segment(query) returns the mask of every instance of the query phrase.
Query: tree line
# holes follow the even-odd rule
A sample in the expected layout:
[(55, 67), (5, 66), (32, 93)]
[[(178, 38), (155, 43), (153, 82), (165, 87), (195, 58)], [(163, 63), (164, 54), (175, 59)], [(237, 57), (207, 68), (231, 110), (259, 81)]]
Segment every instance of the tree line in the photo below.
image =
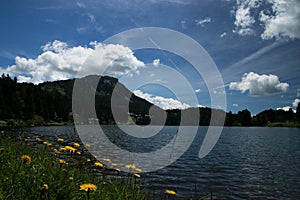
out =
[[(166, 115), (166, 125), (200, 125), (205, 126), (210, 125), (212, 112), (219, 118), (225, 117), (225, 126), (266, 126), (271, 125), (280, 126), (284, 126), (288, 124), (296, 124), (298, 127), (300, 123), (300, 103), (295, 114), (291, 108), (289, 111), (271, 109), (263, 111), (253, 117), (249, 110), (245, 109), (236, 113), (226, 112), (222, 110), (209, 108), (190, 108), (183, 110), (176, 109), (165, 111), (141, 98), (136, 96), (114, 78), (105, 76), (105, 77), (90, 76), (82, 79), (99, 78), (99, 82), (96, 90), (95, 101), (95, 108), (99, 124), (116, 124), (111, 111), (111, 101), (112, 92), (118, 83), (121, 89), (118, 98), (121, 101), (129, 99), (129, 109), (130, 113), (126, 113), (136, 124), (145, 125), (158, 116)], [(3, 74), (0, 78), (0, 125), (40, 125), (60, 123), (73, 123), (72, 102), (72, 96), (74, 79), (61, 81), (47, 82), (41, 84), (35, 85), (31, 83), (18, 83), (16, 78), (12, 78)], [(224, 125), (217, 122), (211, 122), (214, 125)], [(195, 121), (196, 115), (199, 115), (199, 120)], [(148, 113), (151, 107), (153, 113)], [(123, 124), (127, 121), (125, 116)], [(88, 120), (82, 123), (90, 123)]]
[[(237, 113), (233, 113), (230, 111), (226, 113), (222, 110), (215, 109), (209, 108), (190, 108), (186, 110), (167, 110), (168, 116), (167, 121), (167, 125), (179, 125), (181, 118), (181, 113), (185, 112), (188, 113), (192, 110), (199, 110), (199, 125), (206, 126), (210, 125), (211, 115), (212, 112), (215, 112), (215, 115), (220, 116), (224, 116), (225, 120), (224, 125), (227, 126), (300, 126), (300, 104), (299, 102), (296, 113), (295, 114), (291, 108), (287, 111), (281, 110), (275, 110), (271, 109), (263, 111), (254, 116), (252, 116), (250, 111), (246, 109), (238, 112)], [(223, 125), (218, 123), (215, 125)]]
[(8, 123), (8, 125), (32, 125), (41, 125), (47, 122), (65, 122), (69, 121), (69, 114), (71, 107), (69, 103), (69, 99), (58, 91), (55, 90), (51, 91), (47, 91), (42, 88), (42, 85), (35, 85), (31, 83), (18, 83), (16, 78), (12, 79), (7, 75), (3, 74), (0, 79), (0, 120)]

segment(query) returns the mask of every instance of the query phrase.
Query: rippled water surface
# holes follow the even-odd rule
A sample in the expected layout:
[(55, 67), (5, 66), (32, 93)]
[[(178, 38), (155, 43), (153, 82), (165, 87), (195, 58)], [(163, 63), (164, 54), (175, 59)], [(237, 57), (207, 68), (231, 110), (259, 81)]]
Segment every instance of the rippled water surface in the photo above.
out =
[[(203, 196), (212, 192), (215, 196), (226, 199), (264, 199), (268, 198), (273, 199), (300, 199), (300, 129), (294, 128), (261, 128), (253, 127), (249, 128), (231, 127), (225, 127), (219, 140), (214, 148), (206, 157), (199, 159), (198, 154), (203, 139), (207, 131), (207, 127), (199, 127), (198, 132), (192, 144), (184, 154), (176, 161), (169, 166), (153, 172), (142, 174), (143, 185), (148, 188), (156, 194), (162, 194), (166, 188), (177, 190), (177, 196), (186, 198), (197, 196)], [(160, 148), (169, 143), (174, 136), (178, 128), (170, 126), (164, 127), (160, 133), (150, 138), (138, 139), (125, 134), (115, 126), (106, 126), (102, 128), (110, 140), (119, 146), (130, 151), (139, 152), (153, 151)], [(63, 126), (61, 127), (39, 127), (27, 128), (21, 131), (22, 134), (39, 135), (49, 140), (55, 140), (59, 136), (71, 141), (78, 140), (78, 136), (74, 132), (74, 127), (70, 126)], [(153, 157), (153, 166), (156, 161)]]

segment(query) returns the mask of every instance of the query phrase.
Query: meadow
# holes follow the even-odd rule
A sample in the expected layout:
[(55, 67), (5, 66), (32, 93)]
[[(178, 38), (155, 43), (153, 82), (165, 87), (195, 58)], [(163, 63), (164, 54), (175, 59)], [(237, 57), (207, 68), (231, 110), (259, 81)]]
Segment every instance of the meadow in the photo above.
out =
[(73, 141), (71, 145), (65, 145), (64, 138), (58, 138), (55, 144), (43, 140), (43, 137), (29, 138), (13, 138), (7, 133), (1, 130), (0, 137), (0, 200), (9, 199), (21, 199), (25, 200), (40, 199), (58, 199), (62, 200), (91, 199), (119, 200), (130, 199), (148, 199), (148, 193), (141, 188), (141, 183), (139, 179), (141, 175), (136, 172), (133, 167), (132, 173), (128, 173), (121, 175), (119, 171), (108, 169), (108, 167), (95, 159), (85, 150), (84, 146), (77, 141)]

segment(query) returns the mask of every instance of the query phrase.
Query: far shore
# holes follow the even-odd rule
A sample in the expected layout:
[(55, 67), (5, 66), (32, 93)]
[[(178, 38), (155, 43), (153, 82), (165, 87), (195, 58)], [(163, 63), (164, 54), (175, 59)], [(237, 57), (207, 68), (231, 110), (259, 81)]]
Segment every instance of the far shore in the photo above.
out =
[[(7, 120), (0, 120), (0, 127), (15, 128), (29, 127), (48, 126), (74, 126), (74, 123), (69, 121), (67, 122), (57, 122), (51, 121), (47, 122), (43, 121), (44, 122), (33, 123), (30, 121), (29, 123), (23, 120), (20, 120), (11, 119)], [(224, 125), (224, 127), (281, 127), (296, 128), (300, 128), (300, 123), (298, 122), (270, 122), (263, 126), (255, 126), (257, 125), (249, 126), (243, 126), (239, 124), (231, 126), (228, 126)], [(100, 124), (103, 125), (117, 125), (114, 123), (110, 123), (112, 124)], [(167, 126), (180, 126), (177, 124), (173, 124), (175, 125), (164, 125)], [(195, 126), (193, 125), (180, 125), (183, 126)], [(132, 124), (122, 124), (125, 125), (134, 125)], [(201, 126), (209, 126), (207, 125), (198, 125)], [(90, 125), (95, 125), (93, 124), (87, 124)]]

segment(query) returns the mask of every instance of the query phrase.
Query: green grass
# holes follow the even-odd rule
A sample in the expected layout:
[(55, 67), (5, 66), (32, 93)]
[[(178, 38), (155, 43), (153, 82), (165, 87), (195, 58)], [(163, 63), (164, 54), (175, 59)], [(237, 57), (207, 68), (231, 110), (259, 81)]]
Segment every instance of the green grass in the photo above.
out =
[[(53, 147), (45, 147), (40, 140), (37, 144), (27, 143), (24, 139), (20, 140), (12, 139), (3, 133), (0, 133), (0, 200), (9, 199), (20, 199), (24, 200), (41, 199), (57, 199), (61, 200), (92, 199), (106, 200), (147, 199), (147, 193), (142, 190), (136, 180), (131, 176), (110, 179), (97, 175), (92, 169), (93, 165), (86, 163), (86, 157), (83, 155), (77, 155), (71, 154), (66, 160), (66, 164), (59, 165), (59, 155), (53, 154)], [(86, 183), (91, 183), (97, 186), (97, 190), (88, 192), (80, 190), (80, 185)], [(28, 155), (31, 159), (30, 164), (21, 159), (22, 155)], [(48, 184), (48, 190), (42, 189), (44, 184)]]
[(271, 123), (268, 123), (267, 126), (270, 127), (296, 127), (300, 128), (300, 123), (294, 122), (275, 122)]

